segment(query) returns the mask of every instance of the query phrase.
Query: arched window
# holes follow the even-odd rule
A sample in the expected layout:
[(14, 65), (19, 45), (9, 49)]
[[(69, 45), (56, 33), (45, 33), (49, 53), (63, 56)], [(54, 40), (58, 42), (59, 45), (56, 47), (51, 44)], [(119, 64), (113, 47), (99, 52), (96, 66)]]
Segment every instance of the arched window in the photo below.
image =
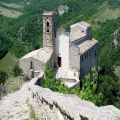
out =
[(47, 28), (46, 32), (50, 32), (49, 28), (50, 26), (49, 22), (47, 20), (46, 26), (47, 24)]
[(51, 26), (50, 25), (48, 21), (47, 22), (47, 27)]

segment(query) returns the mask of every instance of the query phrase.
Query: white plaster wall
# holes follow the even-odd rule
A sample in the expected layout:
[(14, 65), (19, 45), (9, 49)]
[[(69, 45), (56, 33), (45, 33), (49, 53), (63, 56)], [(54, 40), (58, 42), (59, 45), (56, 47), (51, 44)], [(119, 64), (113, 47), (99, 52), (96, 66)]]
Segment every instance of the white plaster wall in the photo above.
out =
[(57, 62), (57, 57), (59, 53), (59, 36), (58, 33), (55, 41), (55, 49), (56, 53), (55, 51), (56, 57), (55, 55), (56, 59), (56, 64)]
[(75, 45), (71, 43), (71, 45), (69, 47), (70, 51), (69, 49), (69, 56), (70, 64), (70, 68), (75, 69), (78, 71), (80, 70), (80, 48)]
[(56, 41), (56, 55), (57, 57), (61, 57), (61, 64), (63, 69), (66, 70), (69, 68), (69, 36), (65, 35), (67, 34), (62, 33), (58, 35)]

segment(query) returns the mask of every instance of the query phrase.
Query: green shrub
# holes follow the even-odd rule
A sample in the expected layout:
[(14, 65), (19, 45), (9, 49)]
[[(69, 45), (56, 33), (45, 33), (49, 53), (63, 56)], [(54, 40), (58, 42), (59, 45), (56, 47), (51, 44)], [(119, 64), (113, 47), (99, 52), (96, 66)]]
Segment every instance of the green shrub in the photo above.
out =
[(101, 105), (103, 98), (102, 93), (97, 93), (96, 90), (97, 92), (98, 82), (98, 74), (94, 68), (93, 71), (93, 80), (90, 84), (90, 75), (86, 76), (85, 80), (84, 81), (82, 89), (80, 91), (80, 87), (70, 88), (67, 87), (62, 80), (59, 80), (54, 77), (54, 73), (52, 69), (50, 67), (46, 66), (45, 71), (45, 79), (43, 81), (41, 86), (46, 88), (50, 88), (51, 90), (65, 94), (74, 94), (81, 98), (82, 99), (88, 100), (95, 103), (95, 104), (100, 105)]
[(1, 84), (4, 85), (8, 76), (6, 72), (0, 71), (0, 86)]
[(20, 75), (21, 75), (22, 71), (19, 67), (19, 65), (16, 65), (13, 69), (13, 75), (16, 77)]

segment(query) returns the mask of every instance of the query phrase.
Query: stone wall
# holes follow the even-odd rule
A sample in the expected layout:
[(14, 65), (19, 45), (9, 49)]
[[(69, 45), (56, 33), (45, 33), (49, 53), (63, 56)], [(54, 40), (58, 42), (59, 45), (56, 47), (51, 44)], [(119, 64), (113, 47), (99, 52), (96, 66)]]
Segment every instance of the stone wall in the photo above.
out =
[(75, 45), (71, 43), (69, 47), (69, 60), (70, 68), (71, 68), (75, 69), (79, 71), (80, 69), (80, 48)]
[(32, 105), (33, 105), (37, 115), (40, 120), (120, 120), (120, 110), (119, 110), (113, 106), (98, 107), (93, 104), (93, 103), (83, 100), (73, 95), (65, 95), (60, 93), (54, 92), (49, 89), (45, 88), (42, 88), (36, 85), (32, 85), (29, 89), (31, 93), (31, 95), (30, 100)]
[(31, 61), (32, 63), (32, 64), (34, 71), (39, 71), (44, 69), (45, 64), (42, 62), (38, 60), (31, 57), (32, 58), (20, 59), (19, 61), (19, 65), (20, 67), (23, 71), (24, 75), (28, 75), (26, 76), (31, 77), (31, 73), (30, 71), (31, 67), (30, 69), (31, 65)]
[(95, 45), (90, 49), (89, 49), (84, 53), (80, 56), (80, 77), (81, 79), (86, 75), (89, 73), (91, 74), (91, 71), (93, 67), (95, 67), (97, 71), (97, 68), (98, 64), (97, 66), (98, 60), (98, 44), (97, 44)]

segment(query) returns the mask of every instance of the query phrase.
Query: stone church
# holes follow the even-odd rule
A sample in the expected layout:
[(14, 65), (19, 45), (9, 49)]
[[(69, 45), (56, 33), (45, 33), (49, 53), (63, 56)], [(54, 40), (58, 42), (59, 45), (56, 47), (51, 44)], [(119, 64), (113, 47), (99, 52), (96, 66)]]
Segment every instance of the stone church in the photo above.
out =
[(83, 79), (86, 74), (91, 73), (92, 66), (93, 68), (94, 66), (97, 70), (98, 52), (98, 41), (92, 38), (91, 27), (91, 25), (86, 22), (82, 21), (74, 24), (70, 26), (70, 32), (60, 31), (56, 32), (55, 21), (55, 16), (54, 12), (44, 12), (43, 15), (43, 48), (38, 49), (29, 53), (21, 58), (19, 61), (19, 65), (22, 70), (23, 70), (23, 74), (28, 76), (31, 77), (37, 77), (40, 73), (40, 72), (44, 70), (45, 65), (47, 64), (53, 68), (56, 72), (56, 78), (64, 80), (65, 84), (69, 87), (72, 87), (78, 84)]

